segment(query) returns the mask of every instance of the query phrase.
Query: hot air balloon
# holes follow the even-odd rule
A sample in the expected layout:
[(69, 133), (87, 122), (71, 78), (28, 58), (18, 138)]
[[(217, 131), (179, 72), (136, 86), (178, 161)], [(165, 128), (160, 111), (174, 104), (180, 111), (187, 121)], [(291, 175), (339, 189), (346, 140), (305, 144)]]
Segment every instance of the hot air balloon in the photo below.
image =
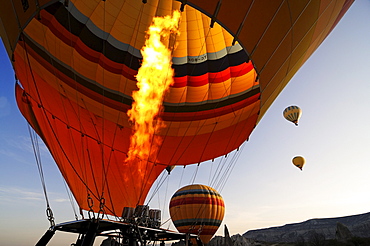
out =
[[(227, 1), (215, 0), (210, 1), (196, 0), (181, 1), (165, 0), (148, 1), (126, 0), (101, 1), (97, 0), (3, 0), (0, 10), (0, 34), (14, 68), (17, 79), (15, 89), (16, 99), (21, 113), (44, 142), (53, 157), (81, 210), (88, 211), (90, 215), (97, 213), (121, 217), (124, 211), (132, 211), (138, 206), (143, 206), (148, 193), (156, 178), (169, 166), (195, 164), (225, 155), (236, 149), (249, 138), (250, 134), (279, 93), (335, 26), (353, 2), (349, 0), (256, 1), (248, 0)], [(155, 130), (147, 142), (151, 150), (144, 157), (130, 151), (131, 140), (136, 130), (136, 121), (131, 120), (130, 116), (136, 102), (134, 95), (139, 89), (138, 72), (144, 60), (141, 51), (146, 44), (147, 32), (155, 16), (171, 16), (175, 9), (181, 12), (178, 33), (174, 31), (161, 39), (171, 52), (172, 69), (165, 69), (162, 74), (173, 72), (171, 85), (165, 93), (159, 112), (151, 123)], [(88, 245), (97, 233), (102, 233), (105, 227), (96, 225), (96, 217), (86, 221), (52, 226), (53, 230), (62, 230), (79, 233), (85, 238), (83, 246)], [(183, 234), (167, 234), (162, 238), (150, 238), (156, 240), (172, 239)], [(114, 227), (125, 231), (122, 224), (117, 223), (108, 228)]]
[(172, 196), (169, 207), (172, 220), (178, 231), (185, 233), (199, 234), (201, 241), (205, 244), (207, 244), (218, 229), (222, 222), (224, 215), (225, 205), (224, 207), (224, 202), (220, 194), (214, 189), (205, 185), (195, 184), (186, 186), (180, 189)]
[(288, 106), (283, 112), (284, 118), (293, 123), (297, 126), (298, 126), (298, 122), (301, 116), (302, 112), (302, 110), (297, 106)]
[(305, 163), (305, 158), (301, 156), (297, 156), (292, 159), (292, 163), (301, 170), (302, 170), (303, 167)]

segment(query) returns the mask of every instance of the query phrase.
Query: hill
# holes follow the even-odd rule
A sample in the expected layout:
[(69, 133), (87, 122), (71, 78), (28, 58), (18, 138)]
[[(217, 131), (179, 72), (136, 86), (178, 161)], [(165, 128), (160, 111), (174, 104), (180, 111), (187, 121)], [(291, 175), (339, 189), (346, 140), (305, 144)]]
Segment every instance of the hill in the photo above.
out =
[(275, 242), (296, 242), (302, 236), (306, 241), (311, 237), (313, 232), (322, 235), (327, 239), (336, 239), (337, 223), (340, 223), (347, 227), (354, 237), (370, 238), (370, 212), (368, 213), (342, 217), (328, 218), (312, 219), (299, 223), (288, 224), (281, 226), (247, 231), (247, 232), (243, 234), (244, 237), (258, 241)]
[[(309, 241), (309, 245), (320, 245), (325, 241), (328, 242), (324, 245), (370, 245), (370, 212), (367, 213), (349, 216), (330, 218), (322, 218), (310, 219), (304, 222), (287, 224), (282, 226), (266, 228), (262, 229), (250, 230), (241, 235), (234, 235), (231, 237), (232, 241), (229, 246), (241, 246), (264, 245), (308, 245), (304, 243)], [(207, 246), (217, 246), (226, 245), (224, 237), (215, 236)]]

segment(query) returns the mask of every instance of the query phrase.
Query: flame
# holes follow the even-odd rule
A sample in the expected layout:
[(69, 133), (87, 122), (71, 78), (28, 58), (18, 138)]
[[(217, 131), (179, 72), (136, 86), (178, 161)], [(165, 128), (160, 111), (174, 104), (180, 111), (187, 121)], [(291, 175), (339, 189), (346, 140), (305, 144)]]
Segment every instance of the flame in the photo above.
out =
[(170, 85), (173, 84), (173, 78), (174, 72), (171, 66), (172, 62), (171, 50), (167, 48), (166, 43), (168, 43), (170, 36), (179, 34), (178, 28), (181, 15), (179, 11), (174, 11), (172, 16), (158, 17), (154, 17), (153, 22), (147, 32), (147, 38), (144, 46), (141, 51), (143, 57), (143, 61), (136, 77), (139, 90), (133, 92), (132, 96), (134, 101), (131, 108), (127, 113), (131, 122), (134, 124), (134, 133), (131, 137), (130, 147), (128, 152), (126, 161), (130, 161), (137, 157), (143, 160), (156, 153), (160, 142), (160, 138), (153, 135), (164, 127), (164, 123), (156, 116), (163, 110), (162, 102), (165, 94), (169, 89)]

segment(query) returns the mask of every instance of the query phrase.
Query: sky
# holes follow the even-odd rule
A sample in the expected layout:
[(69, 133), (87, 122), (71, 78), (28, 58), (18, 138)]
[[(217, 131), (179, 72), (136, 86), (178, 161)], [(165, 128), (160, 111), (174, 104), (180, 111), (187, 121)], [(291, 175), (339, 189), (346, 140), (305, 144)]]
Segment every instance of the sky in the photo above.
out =
[[(244, 144), (236, 163), (227, 181), (219, 191), (225, 202), (226, 212), (221, 228), (226, 224), (231, 234), (242, 234), (249, 230), (300, 222), (313, 218), (337, 217), (370, 212), (370, 131), (369, 127), (370, 117), (370, 0), (357, 0), (329, 36), (296, 74), (269, 109), (252, 133), (248, 142)], [(2, 245), (13, 246), (34, 245), (50, 225), (45, 214), (46, 205), (26, 122), (20, 113), (15, 103), (14, 92), (14, 73), (4, 48), (0, 45), (0, 218), (0, 236)], [(44, 146), (41, 146), (41, 154), (49, 200), (57, 223), (75, 219), (71, 203), (63, 179)], [(215, 172), (211, 163), (203, 163), (199, 167), (175, 168), (164, 184), (158, 196), (165, 197), (165, 202), (159, 200), (149, 205), (161, 208), (163, 215), (162, 222), (168, 220), (168, 201), (175, 191), (190, 182), (209, 184), (210, 173)], [(297, 105), (304, 111), (298, 127), (284, 119), (282, 113), (285, 108), (291, 105)], [(58, 231), (49, 246), (69, 245), (76, 240), (76, 236)], [(305, 156), (306, 163), (302, 171), (292, 165), (291, 159), (298, 155)], [(163, 227), (173, 229), (169, 222)], [(215, 235), (222, 235), (224, 231), (220, 229)], [(194, 179), (194, 169), (197, 174)]]

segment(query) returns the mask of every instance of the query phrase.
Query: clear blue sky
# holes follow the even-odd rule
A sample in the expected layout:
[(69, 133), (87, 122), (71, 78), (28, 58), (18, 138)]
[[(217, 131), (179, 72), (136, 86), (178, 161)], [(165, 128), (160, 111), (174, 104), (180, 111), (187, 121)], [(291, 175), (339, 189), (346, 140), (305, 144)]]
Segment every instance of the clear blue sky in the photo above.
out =
[[(328, 38), (294, 77), (267, 112), (252, 134), (249, 141), (244, 147), (227, 183), (219, 190), (225, 201), (226, 211), (224, 222), (229, 228), (231, 234), (243, 233), (248, 230), (299, 222), (312, 218), (335, 217), (370, 212), (370, 109), (370, 0), (358, 0), (352, 6)], [(0, 169), (0, 236), (2, 245), (13, 246), (34, 245), (49, 226), (45, 213), (45, 202), (25, 120), (21, 116), (16, 106), (14, 96), (14, 75), (3, 46), (0, 50)], [(41, 149), (48, 193), (57, 223), (74, 219), (74, 214), (59, 172), (45, 149)], [(191, 182), (195, 168), (176, 168), (164, 185), (160, 195), (165, 197), (167, 201), (153, 202), (151, 206), (167, 210), (169, 199), (178, 188)], [(298, 128), (283, 118), (282, 113), (285, 107), (293, 104), (301, 107), (304, 111)], [(200, 164), (195, 183), (209, 184), (210, 176), (209, 163)], [(68, 245), (75, 241), (75, 235), (70, 236), (58, 231), (51, 245)], [(291, 164), (291, 160), (296, 154), (306, 157), (306, 164), (302, 172)], [(168, 219), (168, 215), (164, 212), (164, 220)], [(220, 229), (218, 235), (223, 233)]]

